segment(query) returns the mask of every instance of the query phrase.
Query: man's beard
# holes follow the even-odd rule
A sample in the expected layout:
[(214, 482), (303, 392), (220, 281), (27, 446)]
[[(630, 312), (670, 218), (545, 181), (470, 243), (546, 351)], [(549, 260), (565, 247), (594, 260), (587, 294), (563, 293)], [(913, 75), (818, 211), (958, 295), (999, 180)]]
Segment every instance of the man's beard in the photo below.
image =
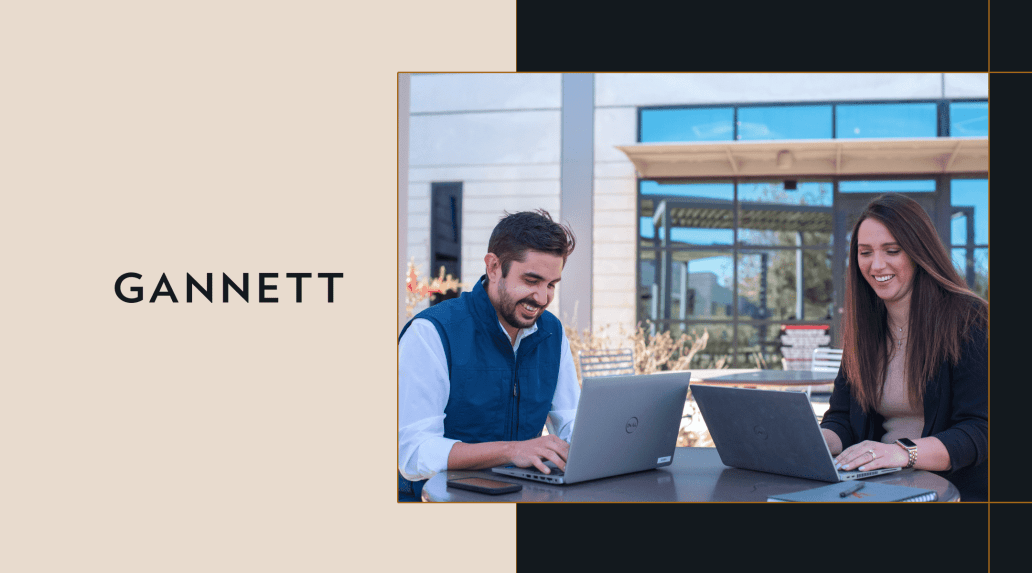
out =
[[(524, 298), (519, 301), (513, 301), (506, 288), (504, 280), (499, 282), (499, 313), (507, 324), (520, 329), (531, 327), (540, 316), (544, 309), (547, 305), (539, 307), (531, 297)], [(517, 314), (519, 306), (525, 303), (538, 308), (538, 310), (534, 318), (528, 320), (522, 318)]]

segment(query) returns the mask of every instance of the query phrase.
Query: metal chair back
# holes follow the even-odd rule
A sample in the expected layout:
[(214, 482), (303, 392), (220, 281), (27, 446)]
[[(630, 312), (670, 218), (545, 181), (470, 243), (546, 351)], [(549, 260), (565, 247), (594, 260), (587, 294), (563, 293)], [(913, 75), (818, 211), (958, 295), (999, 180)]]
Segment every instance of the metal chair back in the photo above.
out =
[(582, 379), (588, 377), (608, 376), (634, 374), (634, 359), (632, 349), (600, 349), (598, 350), (582, 350), (578, 354)]
[(840, 368), (842, 357), (842, 350), (838, 349), (823, 347), (819, 347), (814, 349), (811, 367), (811, 371), (830, 372), (837, 372)]
[[(811, 366), (811, 371), (826, 372), (838, 372), (841, 364), (842, 354), (842, 350), (833, 348), (823, 347), (814, 348)], [(817, 387), (819, 392), (831, 392), (833, 389), (833, 384), (828, 384)], [(812, 396), (813, 387), (807, 386), (807, 394)], [(819, 416), (818, 421), (822, 420), (823, 416)]]

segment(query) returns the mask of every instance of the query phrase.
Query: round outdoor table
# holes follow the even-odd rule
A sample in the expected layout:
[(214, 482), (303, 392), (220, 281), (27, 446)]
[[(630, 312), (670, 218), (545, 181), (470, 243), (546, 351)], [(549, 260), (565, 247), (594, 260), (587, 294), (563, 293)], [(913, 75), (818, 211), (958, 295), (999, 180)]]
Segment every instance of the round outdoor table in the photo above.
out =
[[(496, 474), (488, 470), (464, 471), (449, 470), (435, 475), (424, 486), (422, 496), (423, 501), (502, 502), (723, 502), (728, 501), (765, 502), (769, 496), (819, 487), (827, 483), (807, 479), (727, 467), (722, 464), (715, 448), (701, 447), (683, 447), (676, 449), (672, 465), (663, 468), (568, 485), (553, 485)], [(947, 479), (926, 471), (909, 469), (865, 479), (866, 482), (879, 482), (935, 490), (939, 501), (959, 501), (959, 491)], [(473, 476), (483, 477), (505, 482), (522, 484), (522, 490), (512, 494), (490, 495), (447, 487), (446, 480)]]
[(735, 386), (750, 385), (761, 386), (765, 385), (788, 386), (814, 386), (833, 383), (836, 377), (837, 372), (826, 372), (799, 370), (761, 370), (756, 371), (722, 375), (708, 375), (698, 378), (694, 383), (714, 385), (731, 385)]

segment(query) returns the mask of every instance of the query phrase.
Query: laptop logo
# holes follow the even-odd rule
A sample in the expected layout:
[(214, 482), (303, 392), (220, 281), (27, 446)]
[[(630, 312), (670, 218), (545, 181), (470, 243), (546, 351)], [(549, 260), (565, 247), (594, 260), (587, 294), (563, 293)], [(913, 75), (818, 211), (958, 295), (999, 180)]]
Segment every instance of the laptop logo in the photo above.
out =
[(769, 437), (766, 429), (761, 426), (754, 426), (754, 432), (760, 439), (765, 440)]
[(636, 429), (638, 425), (638, 419), (635, 417), (633, 417), (628, 420), (626, 424), (625, 429), (628, 434), (633, 433)]

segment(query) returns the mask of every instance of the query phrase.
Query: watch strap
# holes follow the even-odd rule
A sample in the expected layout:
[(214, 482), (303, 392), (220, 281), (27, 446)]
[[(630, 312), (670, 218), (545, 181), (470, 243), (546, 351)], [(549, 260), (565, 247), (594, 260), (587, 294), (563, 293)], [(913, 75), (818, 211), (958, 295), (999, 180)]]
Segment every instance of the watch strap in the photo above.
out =
[(897, 440), (898, 445), (906, 450), (908, 454), (908, 462), (904, 469), (912, 468), (915, 464), (917, 459), (917, 446), (907, 446), (903, 443), (901, 441)]

